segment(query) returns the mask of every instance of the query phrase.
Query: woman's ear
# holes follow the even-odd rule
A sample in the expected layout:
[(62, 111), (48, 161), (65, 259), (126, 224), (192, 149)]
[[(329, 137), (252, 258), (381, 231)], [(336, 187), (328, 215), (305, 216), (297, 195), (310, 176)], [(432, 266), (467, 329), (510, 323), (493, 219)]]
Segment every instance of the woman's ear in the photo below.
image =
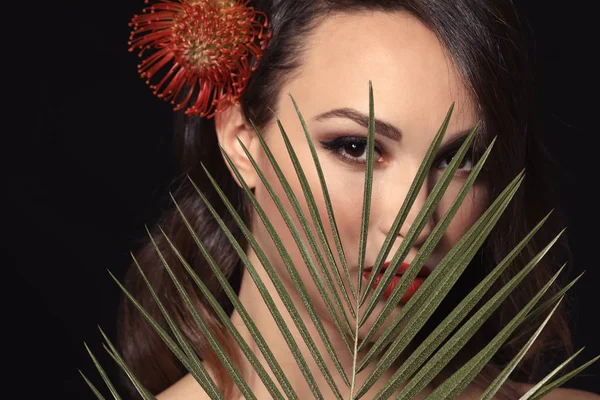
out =
[[(237, 168), (246, 183), (251, 189), (255, 187), (259, 178), (250, 160), (244, 151), (237, 138), (239, 138), (252, 156), (258, 162), (258, 153), (260, 149), (260, 143), (252, 126), (246, 121), (240, 104), (237, 103), (227, 108), (226, 110), (215, 115), (215, 127), (219, 144), (227, 154)], [(242, 186), (224, 156), (223, 157), (224, 161), (233, 177), (238, 185)]]

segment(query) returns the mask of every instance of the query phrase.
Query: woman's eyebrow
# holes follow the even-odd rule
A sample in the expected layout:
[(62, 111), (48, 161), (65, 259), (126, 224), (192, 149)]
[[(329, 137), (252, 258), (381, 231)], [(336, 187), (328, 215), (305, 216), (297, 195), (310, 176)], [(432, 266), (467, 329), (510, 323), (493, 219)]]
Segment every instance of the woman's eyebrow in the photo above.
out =
[[(369, 116), (353, 108), (338, 108), (317, 115), (313, 120), (320, 121), (330, 118), (344, 118), (349, 119), (368, 129), (369, 121)], [(382, 120), (376, 118), (374, 119), (375, 127), (375, 132), (376, 132), (393, 140), (399, 141), (402, 135), (401, 131), (394, 126)]]
[[(467, 129), (456, 133), (455, 135), (444, 143), (441, 143), (438, 149), (438, 154), (445, 153), (451, 151), (458, 151), (469, 135), (472, 129)], [(473, 143), (470, 145), (473, 146)]]
[[(368, 129), (369, 116), (353, 108), (338, 108), (317, 115), (313, 120), (320, 121), (331, 118), (344, 118), (349, 119)], [(450, 150), (458, 150), (464, 141), (465, 141), (472, 129), (467, 129), (456, 133), (448, 140), (440, 144), (438, 151), (438, 153), (444, 153)], [(375, 132), (376, 132), (396, 141), (400, 140), (402, 133), (398, 128), (382, 120), (375, 118)], [(443, 136), (448, 137), (448, 135)]]

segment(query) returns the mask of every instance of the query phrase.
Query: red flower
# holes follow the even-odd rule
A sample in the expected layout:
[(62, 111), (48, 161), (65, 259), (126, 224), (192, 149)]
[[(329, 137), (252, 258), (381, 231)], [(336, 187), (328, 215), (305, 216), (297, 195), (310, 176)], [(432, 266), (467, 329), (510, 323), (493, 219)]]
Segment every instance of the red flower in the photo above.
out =
[[(259, 60), (272, 33), (268, 28), (266, 15), (246, 6), (249, 1), (225, 0), (161, 0), (156, 4), (145, 8), (142, 15), (135, 15), (129, 25), (133, 27), (129, 40), (130, 52), (139, 47), (141, 58), (147, 50), (151, 52), (137, 68), (157, 96), (176, 104), (175, 110), (180, 110), (189, 105), (185, 111), (186, 115), (198, 115), (209, 118), (233, 104), (238, 100), (246, 86), (250, 74), (258, 65), (250, 66), (251, 59)], [(264, 22), (257, 21), (259, 16), (263, 16)]]

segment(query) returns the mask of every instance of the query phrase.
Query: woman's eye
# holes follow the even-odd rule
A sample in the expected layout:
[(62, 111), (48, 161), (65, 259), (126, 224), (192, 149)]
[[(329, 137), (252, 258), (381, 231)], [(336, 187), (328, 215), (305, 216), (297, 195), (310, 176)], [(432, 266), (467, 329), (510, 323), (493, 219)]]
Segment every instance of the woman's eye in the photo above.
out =
[[(320, 142), (324, 147), (333, 152), (338, 156), (351, 163), (362, 164), (366, 164), (367, 146), (367, 138), (350, 136), (343, 136), (327, 142)], [(376, 145), (374, 149), (376, 161), (381, 157), (382, 152)]]
[[(330, 141), (321, 143), (325, 148), (331, 151), (338, 157), (342, 158), (344, 161), (355, 164), (366, 164), (367, 145), (367, 138), (354, 136), (342, 136)], [(468, 175), (474, 166), (474, 159), (473, 150), (470, 148), (457, 169), (463, 173)], [(439, 161), (437, 165), (437, 169), (442, 169), (447, 168), (452, 159), (455, 155), (457, 150)], [(381, 158), (382, 152), (376, 145), (374, 149), (376, 162)]]
[[(473, 155), (472, 150), (469, 150), (463, 159), (458, 167), (458, 170), (466, 170), (467, 173), (473, 169), (474, 165), (474, 159)], [(452, 154), (449, 154), (446, 158), (442, 159), (437, 168), (440, 169), (447, 168), (452, 160), (456, 153)]]

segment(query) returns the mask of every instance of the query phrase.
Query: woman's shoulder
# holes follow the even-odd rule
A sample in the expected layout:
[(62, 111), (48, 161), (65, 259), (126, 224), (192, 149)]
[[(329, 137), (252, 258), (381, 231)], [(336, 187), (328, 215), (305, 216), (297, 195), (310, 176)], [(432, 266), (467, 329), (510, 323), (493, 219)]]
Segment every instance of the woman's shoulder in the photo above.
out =
[[(210, 396), (204, 392), (204, 391), (192, 375), (188, 373), (182, 378), (163, 392), (156, 396), (157, 400), (184, 400), (188, 399), (203, 400), (209, 400)], [(543, 400), (600, 400), (600, 396), (593, 393), (575, 389), (557, 388), (544, 397)], [(523, 394), (534, 386), (533, 384), (517, 383)]]
[[(575, 389), (558, 388), (551, 391), (550, 393), (543, 397), (543, 400), (600, 400), (600, 396), (593, 393)], [(530, 389), (535, 385), (533, 384), (525, 384), (521, 383), (519, 385), (523, 393), (527, 392)]]
[(156, 396), (157, 400), (184, 400), (188, 399), (201, 400), (210, 400), (210, 396), (205, 392), (193, 376), (188, 373), (183, 377), (171, 386)]

